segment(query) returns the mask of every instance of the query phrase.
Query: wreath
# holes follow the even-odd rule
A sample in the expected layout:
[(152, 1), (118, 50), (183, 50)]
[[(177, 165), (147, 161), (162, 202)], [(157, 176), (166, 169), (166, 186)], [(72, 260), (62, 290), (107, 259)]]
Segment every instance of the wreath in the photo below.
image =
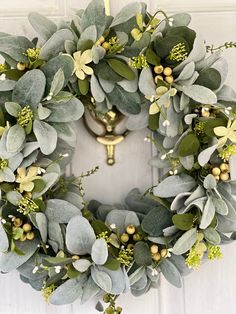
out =
[[(236, 236), (236, 202), (231, 193), (231, 187), (236, 178), (236, 94), (232, 88), (225, 84), (227, 73), (227, 63), (221, 56), (221, 48), (233, 47), (235, 43), (225, 43), (222, 47), (206, 46), (203, 39), (189, 27), (190, 16), (184, 13), (168, 16), (162, 11), (158, 11), (153, 15), (148, 12), (145, 4), (140, 2), (127, 5), (114, 17), (105, 14), (104, 1), (93, 0), (85, 10), (79, 10), (69, 22), (61, 21), (58, 25), (38, 13), (29, 13), (29, 22), (39, 34), (42, 42), (38, 43), (38, 37), (30, 40), (25, 37), (0, 33), (0, 52), (5, 61), (0, 66), (0, 178), (1, 200), (0, 245), (0, 269), (3, 274), (17, 269), (22, 280), (37, 290), (41, 290), (46, 300), (55, 305), (71, 303), (80, 297), (82, 304), (93, 297), (101, 297), (108, 306), (103, 313), (121, 313), (122, 309), (114, 303), (119, 294), (131, 291), (134, 296), (139, 296), (157, 286), (160, 273), (173, 285), (181, 288), (181, 278), (200, 266), (202, 262), (223, 257), (219, 245), (232, 242)], [(83, 116), (85, 110), (98, 119), (109, 120), (111, 125), (118, 115), (125, 116), (126, 129), (135, 130), (147, 127), (154, 132), (146, 139), (156, 146), (158, 154), (149, 162), (152, 166), (162, 169), (164, 174), (159, 182), (143, 194), (135, 188), (130, 192), (122, 205), (111, 206), (102, 204), (94, 200), (87, 202), (82, 181), (99, 169), (95, 168), (78, 177), (65, 175), (65, 167), (71, 160), (77, 137), (72, 123)], [(99, 301), (96, 309), (103, 311), (102, 305)], [(112, 127), (106, 130), (112, 136)]]

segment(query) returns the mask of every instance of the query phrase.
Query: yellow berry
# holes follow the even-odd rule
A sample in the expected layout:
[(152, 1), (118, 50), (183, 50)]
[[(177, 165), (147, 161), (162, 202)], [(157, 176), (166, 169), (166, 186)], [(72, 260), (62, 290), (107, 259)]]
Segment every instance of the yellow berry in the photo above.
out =
[(141, 240), (141, 236), (138, 234), (134, 234), (133, 236), (133, 240), (136, 241), (136, 242)]
[(26, 238), (29, 240), (33, 240), (35, 237), (35, 236), (34, 232), (29, 232), (26, 234)]
[(81, 258), (77, 255), (73, 255), (71, 258), (75, 260), (79, 260)]
[(161, 257), (160, 253), (157, 253), (152, 255), (152, 259), (157, 262), (160, 261)]
[(27, 239), (27, 235), (25, 234), (24, 234), (20, 237), (20, 241), (23, 242)]
[(173, 76), (167, 76), (165, 79), (165, 80), (168, 84), (172, 84), (174, 81), (174, 80)]
[(135, 28), (133, 30), (132, 28), (131, 34), (133, 38), (137, 41), (139, 41), (141, 39), (142, 35), (141, 31), (139, 29)]
[(153, 244), (150, 248), (151, 253), (154, 254), (158, 253), (158, 246), (154, 244), (154, 246)]
[(109, 50), (110, 48), (110, 44), (108, 42), (104, 42), (102, 45), (102, 46), (105, 50)]
[(164, 68), (163, 67), (162, 65), (158, 65), (154, 67), (154, 72), (157, 74), (161, 74), (162, 73)]
[(14, 223), (13, 221), (15, 227), (20, 227), (22, 224), (23, 223), (21, 219), (19, 218), (14, 219)]
[(220, 180), (220, 176), (214, 176), (215, 180), (218, 181)]
[(158, 81), (158, 80), (162, 80), (163, 81), (164, 80), (162, 76), (161, 75), (157, 75), (155, 78), (155, 82), (157, 85)]
[(220, 180), (225, 181), (229, 180), (229, 174), (227, 173), (221, 173), (220, 178)]
[(163, 75), (170, 76), (171, 76), (172, 72), (172, 69), (170, 67), (166, 67), (163, 72), (165, 74)]
[(136, 229), (135, 228), (133, 225), (128, 225), (130, 226), (127, 226), (126, 230), (127, 234), (131, 235), (134, 234)]
[(168, 250), (166, 249), (162, 249), (160, 255), (161, 253), (161, 257), (163, 257), (163, 258), (167, 256), (168, 252)]
[(28, 232), (32, 230), (32, 226), (28, 223), (27, 223), (22, 226), (24, 227), (22, 227), (25, 232)]
[(98, 40), (100, 44), (102, 44), (106, 41), (105, 40), (104, 36), (101, 36)]
[(24, 71), (26, 68), (26, 64), (21, 62), (18, 62), (17, 65), (17, 69), (20, 71)]
[(134, 245), (132, 244), (128, 244), (127, 247), (127, 249), (133, 249), (134, 247)]
[(219, 167), (214, 167), (212, 170), (213, 177), (214, 176), (219, 176), (221, 173), (221, 171)]
[(222, 163), (220, 166), (220, 170), (223, 172), (229, 172), (229, 165), (225, 163)]
[(121, 241), (124, 242), (128, 242), (129, 240), (129, 235), (127, 233), (123, 233), (121, 236)]

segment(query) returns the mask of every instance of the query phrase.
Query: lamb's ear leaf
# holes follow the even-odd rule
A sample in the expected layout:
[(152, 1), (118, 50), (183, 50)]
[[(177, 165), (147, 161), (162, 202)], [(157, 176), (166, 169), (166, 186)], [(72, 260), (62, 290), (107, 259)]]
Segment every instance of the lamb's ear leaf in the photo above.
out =
[(70, 279), (66, 281), (57, 288), (51, 295), (49, 299), (49, 303), (56, 305), (70, 304), (72, 303), (77, 299), (81, 297), (83, 293), (83, 285), (86, 281), (86, 276), (84, 275), (80, 275), (79, 277), (74, 279)]
[(101, 238), (102, 239), (97, 239), (94, 243), (92, 247), (91, 255), (92, 259), (93, 260), (95, 264), (100, 265), (104, 265), (107, 260), (108, 256), (108, 249), (107, 244), (105, 240)]
[(21, 241), (15, 241), (15, 244), (19, 251), (22, 252), (22, 255), (17, 254), (15, 251), (8, 252), (7, 254), (5, 253), (0, 253), (0, 270), (3, 272), (9, 272), (16, 269), (17, 268), (23, 264), (34, 254), (37, 249), (37, 246), (39, 243), (38, 239), (36, 239), (32, 241), (19, 242)]
[(186, 232), (178, 239), (173, 248), (173, 253), (177, 255), (180, 255), (186, 252), (193, 246), (197, 239), (197, 233), (196, 228), (192, 228)]
[(44, 74), (41, 70), (35, 69), (25, 73), (17, 82), (12, 95), (12, 101), (20, 104), (29, 106), (33, 108), (37, 108), (38, 105), (42, 99), (45, 91), (46, 82), (46, 78)]
[(37, 140), (38, 141), (41, 152), (45, 155), (47, 155), (51, 154), (55, 150), (57, 143), (57, 133), (55, 129), (47, 123), (39, 120), (35, 120), (33, 124), (33, 130)]
[(48, 40), (57, 30), (57, 25), (53, 22), (44, 16), (36, 12), (31, 12), (30, 14), (29, 12), (28, 18), (30, 23), (36, 32), (41, 35), (41, 36), (44, 40)]
[(160, 264), (160, 268), (164, 276), (170, 283), (179, 288), (183, 287), (182, 286), (182, 278), (179, 271), (173, 263), (168, 259), (163, 259), (163, 260)]
[(74, 217), (80, 215), (82, 215), (80, 209), (71, 203), (65, 200), (57, 199), (51, 199), (46, 201), (46, 209), (45, 213), (49, 221), (62, 224), (63, 223), (67, 223)]
[(6, 141), (7, 151), (10, 152), (17, 152), (22, 146), (25, 140), (25, 136), (26, 137), (24, 129), (20, 125), (16, 124), (9, 129), (7, 136), (7, 143)]
[(88, 220), (83, 217), (79, 216), (74, 216), (69, 222), (66, 229), (66, 245), (68, 250), (72, 253), (81, 255), (90, 254), (91, 254), (92, 247), (96, 239), (95, 233), (94, 232), (91, 226), (88, 221)]

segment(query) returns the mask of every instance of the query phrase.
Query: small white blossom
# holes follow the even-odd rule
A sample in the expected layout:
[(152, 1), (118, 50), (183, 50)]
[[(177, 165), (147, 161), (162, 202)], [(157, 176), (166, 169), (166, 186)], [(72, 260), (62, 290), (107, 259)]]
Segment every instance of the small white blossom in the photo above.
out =
[(53, 96), (53, 92), (51, 92), (50, 91), (49, 96)]
[(172, 149), (170, 150), (169, 150), (168, 154), (171, 154), (175, 151)]
[(52, 96), (48, 95), (46, 98), (47, 101), (50, 101), (52, 98)]
[(173, 18), (169, 18), (168, 22), (169, 24), (169, 26), (173, 26), (173, 23), (174, 19)]
[(163, 120), (165, 121), (161, 124), (165, 127), (170, 126), (170, 124), (169, 120)]
[(171, 169), (169, 172), (170, 175), (173, 175), (174, 173)]
[(40, 167), (38, 167), (38, 174), (46, 173), (46, 170)]
[(33, 274), (35, 274), (39, 269), (38, 265), (37, 267), (36, 265), (32, 271)]
[(42, 246), (39, 244), (36, 246), (39, 248)]
[(1, 220), (2, 224), (6, 224), (6, 220), (3, 218), (1, 218)]
[(0, 81), (4, 81), (6, 78), (6, 74), (4, 73), (0, 75)]
[(48, 249), (49, 247), (49, 245), (44, 246)]
[(158, 275), (158, 271), (156, 269), (152, 269), (152, 276), (157, 276)]
[(179, 172), (178, 171), (176, 168), (174, 171), (174, 175), (175, 175)]
[(150, 142), (150, 139), (147, 137), (145, 137), (144, 140), (146, 142)]
[(152, 27), (150, 26), (152, 25), (149, 25), (146, 30), (146, 31), (150, 31)]
[(69, 157), (69, 154), (67, 153), (63, 154), (60, 154), (60, 157), (67, 158), (65, 157)]
[(153, 94), (150, 99), (151, 102), (154, 102), (155, 98), (155, 96)]
[(167, 155), (166, 154), (162, 154), (164, 155), (161, 155), (160, 159), (162, 160), (166, 159)]
[(229, 115), (231, 110), (232, 110), (232, 107), (226, 107), (224, 111), (225, 111), (225, 113)]
[(114, 223), (110, 225), (111, 230), (112, 229), (116, 229), (116, 225)]
[(55, 266), (54, 269), (55, 267), (55, 271), (58, 275), (59, 274), (61, 270), (61, 266)]

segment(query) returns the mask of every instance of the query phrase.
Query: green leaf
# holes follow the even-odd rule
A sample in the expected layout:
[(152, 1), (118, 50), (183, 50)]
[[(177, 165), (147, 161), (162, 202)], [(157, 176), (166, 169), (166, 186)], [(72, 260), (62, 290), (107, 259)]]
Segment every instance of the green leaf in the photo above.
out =
[(27, 72), (18, 80), (12, 94), (12, 101), (21, 104), (25, 106), (26, 105), (36, 108), (41, 101), (43, 97), (45, 89), (46, 81), (46, 79), (44, 73), (40, 70), (36, 69)]
[(159, 125), (159, 113), (153, 115), (149, 115), (148, 118), (148, 124), (149, 128), (153, 131), (156, 131), (158, 129)]
[(161, 271), (166, 279), (168, 281), (173, 285), (178, 288), (181, 288), (182, 286), (182, 278), (179, 271), (173, 263), (168, 259), (163, 259), (161, 263), (160, 262), (160, 267)]
[(203, 231), (205, 239), (211, 244), (214, 245), (219, 245), (221, 241), (221, 238), (218, 232), (214, 229), (210, 227), (209, 227)]
[(83, 288), (82, 287), (85, 281), (85, 277), (83, 276), (79, 276), (78, 278), (70, 279), (61, 284), (50, 296), (49, 302), (52, 304), (57, 305), (70, 304), (74, 302), (77, 299), (81, 297), (83, 292)]
[(138, 93), (129, 93), (119, 86), (116, 86), (110, 94), (107, 94), (107, 97), (110, 102), (113, 106), (115, 106), (122, 112), (133, 114), (138, 114), (141, 110), (141, 101), (140, 97)]
[(172, 220), (174, 224), (178, 229), (186, 231), (187, 230), (191, 229), (193, 226), (194, 217), (193, 214), (186, 213), (188, 214), (177, 214), (172, 217)]
[(115, 270), (119, 269), (120, 265), (120, 262), (116, 259), (109, 257), (108, 257), (107, 261), (103, 266), (111, 270)]
[(65, 52), (65, 40), (73, 40), (74, 38), (73, 33), (68, 29), (61, 29), (57, 31), (56, 31), (42, 47), (40, 53), (40, 58), (47, 61), (58, 55), (59, 53), (64, 52)]
[(134, 80), (135, 78), (135, 74), (133, 70), (123, 61), (116, 59), (108, 59), (107, 61), (110, 67), (118, 74), (128, 80)]
[(33, 193), (34, 192), (40, 192), (44, 189), (46, 185), (44, 181), (41, 179), (37, 179), (33, 181), (34, 185)]
[(178, 152), (181, 157), (184, 157), (192, 155), (196, 155), (198, 152), (200, 145), (199, 141), (197, 137), (194, 133), (188, 133), (180, 142), (178, 148)]
[(93, 220), (91, 223), (92, 228), (93, 228), (96, 235), (97, 235), (103, 232), (107, 232), (107, 233), (109, 236), (111, 232), (110, 230), (104, 222), (100, 220)]
[(146, 56), (147, 62), (155, 66), (160, 64), (160, 57), (158, 57), (156, 53), (150, 48), (147, 48), (146, 52)]
[(87, 76), (84, 80), (82, 80), (78, 79), (78, 83), (79, 89), (82, 95), (87, 95), (87, 94), (89, 90), (89, 81)]
[(111, 277), (104, 271), (96, 269), (98, 268), (92, 267), (91, 270), (91, 275), (94, 282), (104, 291), (108, 293), (110, 293), (112, 289), (112, 282)]
[(71, 263), (75, 261), (71, 258), (63, 257), (46, 257), (44, 258), (43, 259), (43, 264), (46, 266), (50, 266), (48, 267), (55, 266), (62, 266), (70, 264), (73, 264)]
[(51, 86), (50, 92), (55, 96), (61, 91), (64, 85), (65, 81), (64, 73), (62, 69), (59, 69), (54, 76)]
[(158, 184), (158, 186), (154, 188), (154, 195), (165, 198), (174, 197), (179, 194), (184, 192), (188, 192), (192, 190), (195, 186), (196, 188), (196, 183), (195, 179), (190, 176), (186, 174), (183, 173), (179, 175), (170, 176), (168, 177)]
[(197, 233), (196, 228), (192, 228), (194, 229), (191, 229), (186, 232), (178, 239), (173, 248), (173, 253), (177, 255), (181, 255), (186, 252), (193, 246), (197, 239)]
[(131, 18), (136, 16), (137, 13), (141, 13), (142, 9), (142, 7), (141, 3), (135, 2), (136, 3), (131, 3), (122, 8), (120, 12), (116, 15), (111, 24), (110, 27), (113, 27), (124, 23), (131, 19)]
[(142, 241), (141, 241), (137, 243), (136, 243), (134, 247), (134, 256), (135, 262), (136, 262), (138, 266), (148, 266), (152, 264), (152, 260), (150, 250), (148, 244)]
[(39, 144), (40, 149), (41, 151), (44, 155), (48, 155), (52, 153), (55, 150), (57, 142), (57, 133), (55, 129), (47, 123), (42, 121), (36, 120), (35, 120), (33, 124), (33, 130)]
[(28, 62), (28, 58), (23, 54), (25, 54), (27, 49), (32, 48), (34, 48), (34, 44), (25, 37), (21, 36), (2, 36), (4, 37), (0, 37), (0, 53), (4, 53), (5, 54), (17, 62), (29, 63)]
[(151, 209), (148, 213), (144, 218), (141, 225), (144, 232), (145, 232), (150, 236), (159, 236), (163, 234), (163, 229), (164, 229), (172, 225), (172, 213), (164, 207), (161, 206), (156, 208)]
[(221, 77), (220, 72), (213, 68), (209, 68), (204, 70), (203, 70), (200, 72), (195, 84), (199, 85), (204, 86), (212, 90), (216, 90), (220, 87), (221, 83)]
[(53, 22), (44, 16), (36, 12), (31, 12), (30, 14), (29, 12), (28, 18), (30, 23), (36, 32), (40, 34), (44, 40), (48, 40), (57, 30), (57, 25)]
[(83, 31), (89, 27), (95, 25), (97, 30), (97, 38), (99, 38), (103, 35), (106, 25), (106, 17), (105, 12), (104, 1), (102, 0), (94, 0), (89, 3), (82, 16), (81, 21), (81, 27), (82, 31)]
[(22, 146), (25, 140), (25, 133), (24, 128), (17, 124), (11, 127), (10, 128), (7, 134), (7, 139), (6, 144), (8, 153), (9, 152), (17, 152)]
[(210, 118), (202, 121), (206, 121), (204, 125), (204, 133), (210, 137), (215, 137), (214, 129), (215, 127), (224, 126), (226, 127), (227, 125), (227, 119), (223, 118), (219, 118), (215, 117), (217, 118)]

